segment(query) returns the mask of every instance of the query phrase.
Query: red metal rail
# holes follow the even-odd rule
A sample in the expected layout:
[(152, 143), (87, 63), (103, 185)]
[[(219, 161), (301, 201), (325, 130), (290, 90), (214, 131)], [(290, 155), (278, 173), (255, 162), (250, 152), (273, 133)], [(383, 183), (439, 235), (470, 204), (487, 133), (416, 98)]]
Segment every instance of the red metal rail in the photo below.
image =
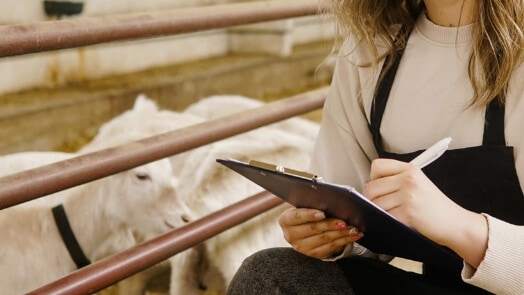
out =
[(0, 49), (0, 57), (77, 47), (95, 44), (179, 34), (228, 27), (265, 21), (269, 21), (317, 14), (319, 7), (319, 0), (280, 0), (278, 1), (264, 1), (205, 6), (163, 11), (99, 17), (84, 17), (72, 19), (42, 22), (38, 23), (0, 26), (0, 33), (2, 37)]

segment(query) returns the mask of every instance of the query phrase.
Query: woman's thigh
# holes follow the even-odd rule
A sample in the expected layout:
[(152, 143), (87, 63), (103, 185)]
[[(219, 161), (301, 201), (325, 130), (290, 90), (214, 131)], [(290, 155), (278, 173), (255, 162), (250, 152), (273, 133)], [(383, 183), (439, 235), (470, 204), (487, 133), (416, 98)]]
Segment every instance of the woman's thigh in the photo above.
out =
[(344, 273), (337, 263), (333, 262), (326, 262), (303, 255), (295, 251), (291, 248), (272, 248), (258, 252), (247, 258), (237, 272), (228, 288), (227, 295), (246, 294), (254, 295), (259, 294), (312, 294), (335, 295), (340, 294), (349, 295), (353, 294)]

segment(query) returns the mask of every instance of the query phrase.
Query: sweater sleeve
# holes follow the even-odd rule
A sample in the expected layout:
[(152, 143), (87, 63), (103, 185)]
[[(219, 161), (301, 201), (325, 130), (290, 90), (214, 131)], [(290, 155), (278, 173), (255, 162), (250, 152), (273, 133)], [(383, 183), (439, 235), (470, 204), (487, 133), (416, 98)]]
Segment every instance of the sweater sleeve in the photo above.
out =
[(524, 233), (524, 226), (518, 226), (510, 224), (485, 214), (487, 218), (489, 230), (488, 242), (488, 246), (483, 260), (477, 269), (465, 263), (462, 273), (463, 280), (468, 283), (484, 289), (496, 294), (524, 294), (524, 272), (522, 271), (524, 264)]
[[(338, 56), (332, 83), (323, 110), (322, 122), (315, 146), (309, 170), (327, 181), (334, 183), (353, 186), (358, 190), (362, 190), (362, 185), (368, 180), (371, 160), (377, 157), (375, 148), (368, 127), (365, 104), (367, 100), (363, 99), (363, 93), (371, 93), (369, 89), (373, 89), (373, 76), (369, 73), (375, 73), (368, 68), (363, 72), (362, 67), (358, 66), (359, 51), (355, 49), (350, 40), (342, 49)], [(342, 254), (325, 260), (331, 261), (354, 255), (370, 256), (377, 257), (374, 253), (356, 243), (347, 245)], [(385, 260), (392, 260), (388, 256)]]
[(373, 88), (369, 80), (363, 82), (361, 67), (357, 66), (353, 60), (358, 50), (352, 51), (352, 45), (346, 44), (338, 55), (332, 82), (324, 107), (320, 129), (317, 137), (309, 171), (321, 176), (327, 181), (334, 183), (353, 186), (360, 191), (363, 184), (368, 180), (371, 160), (377, 157), (369, 129), (362, 95), (363, 85)]

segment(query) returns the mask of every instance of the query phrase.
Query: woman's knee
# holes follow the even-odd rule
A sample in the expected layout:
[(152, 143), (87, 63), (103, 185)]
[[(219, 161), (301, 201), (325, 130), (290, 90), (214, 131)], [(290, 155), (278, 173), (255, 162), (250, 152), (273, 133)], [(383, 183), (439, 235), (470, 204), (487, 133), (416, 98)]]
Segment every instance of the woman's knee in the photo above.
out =
[(284, 272), (291, 265), (295, 264), (295, 261), (299, 260), (298, 256), (301, 255), (291, 248), (269, 248), (257, 252), (246, 258), (237, 272), (237, 275), (267, 276), (270, 276), (276, 273), (276, 269)]
[(335, 262), (326, 262), (300, 254), (291, 248), (272, 248), (257, 252), (246, 258), (234, 277), (228, 288), (228, 295), (239, 294), (304, 294), (311, 293), (314, 289), (314, 293), (325, 294), (328, 290), (330, 294), (347, 294), (351, 289), (346, 280), (344, 274)]
[(295, 255), (285, 248), (270, 248), (255, 253), (245, 259), (233, 278), (229, 284), (227, 293), (228, 295), (241, 294), (265, 294), (272, 289), (279, 288), (278, 284), (278, 276), (277, 272), (285, 272), (285, 268), (280, 259), (286, 260), (288, 256), (293, 256)]

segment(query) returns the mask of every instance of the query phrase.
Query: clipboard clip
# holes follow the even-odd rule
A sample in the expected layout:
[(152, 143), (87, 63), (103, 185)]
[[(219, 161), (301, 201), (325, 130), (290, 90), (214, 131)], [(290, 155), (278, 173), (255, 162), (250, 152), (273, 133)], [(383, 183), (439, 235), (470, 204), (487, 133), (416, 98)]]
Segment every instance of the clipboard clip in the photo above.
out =
[(279, 165), (270, 164), (265, 162), (254, 160), (250, 160), (249, 165), (260, 168), (275, 172), (300, 178), (312, 181), (313, 182), (324, 182), (322, 178), (314, 174), (302, 171), (292, 169)]

